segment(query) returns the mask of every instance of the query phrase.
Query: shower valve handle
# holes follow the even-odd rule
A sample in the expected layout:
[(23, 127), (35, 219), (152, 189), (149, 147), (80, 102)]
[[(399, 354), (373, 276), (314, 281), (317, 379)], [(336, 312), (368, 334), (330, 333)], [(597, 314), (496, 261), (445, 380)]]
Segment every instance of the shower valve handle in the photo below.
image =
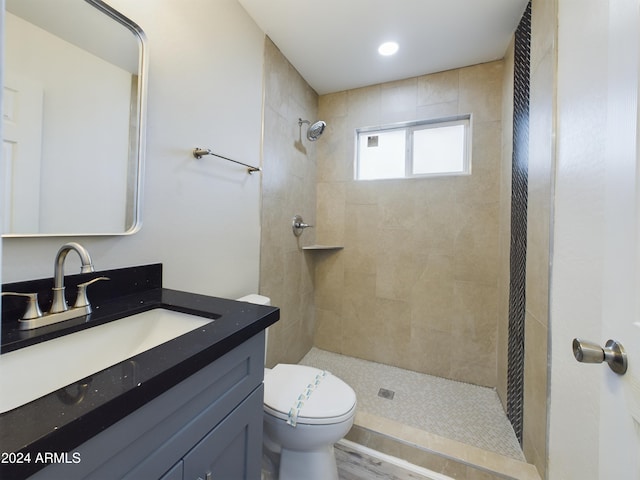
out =
[(293, 232), (296, 237), (300, 236), (305, 228), (309, 228), (314, 226), (313, 225), (307, 224), (305, 223), (300, 215), (297, 215), (293, 217), (292, 224), (292, 228)]

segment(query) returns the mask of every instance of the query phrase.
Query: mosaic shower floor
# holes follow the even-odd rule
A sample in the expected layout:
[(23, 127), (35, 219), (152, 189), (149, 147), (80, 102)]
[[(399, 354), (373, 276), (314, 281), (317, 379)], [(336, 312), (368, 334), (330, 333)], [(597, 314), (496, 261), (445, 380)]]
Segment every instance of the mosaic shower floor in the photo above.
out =
[(434, 434), (497, 453), (524, 462), (524, 456), (510, 423), (506, 417), (497, 393), (492, 389), (419, 373), (321, 350), (314, 347), (299, 363), (327, 370), (346, 381), (357, 392), (358, 410), (393, 420)]

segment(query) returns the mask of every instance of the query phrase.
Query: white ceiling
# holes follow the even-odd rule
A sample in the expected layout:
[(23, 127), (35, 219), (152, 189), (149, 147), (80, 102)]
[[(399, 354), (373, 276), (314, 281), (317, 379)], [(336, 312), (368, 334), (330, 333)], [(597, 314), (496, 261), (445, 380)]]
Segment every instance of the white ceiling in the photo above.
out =
[[(529, 0), (245, 0), (238, 0), (262, 30), (267, 34), (310, 85), (319, 95), (496, 60), (502, 58)], [(400, 44), (400, 51), (394, 57), (381, 57), (377, 52), (378, 45), (390, 39)]]

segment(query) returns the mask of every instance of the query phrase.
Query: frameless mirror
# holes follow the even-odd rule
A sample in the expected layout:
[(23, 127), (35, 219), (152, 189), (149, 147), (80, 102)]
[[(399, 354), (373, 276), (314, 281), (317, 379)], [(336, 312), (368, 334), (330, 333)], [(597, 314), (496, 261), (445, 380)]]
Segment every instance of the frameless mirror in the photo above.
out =
[(144, 124), (146, 72), (145, 38), (141, 28), (100, 0), (6, 0), (3, 123), (3, 144), (4, 170), (2, 174), (4, 198), (3, 237), (67, 235), (121, 235), (135, 233), (141, 225), (140, 201), (144, 145)]

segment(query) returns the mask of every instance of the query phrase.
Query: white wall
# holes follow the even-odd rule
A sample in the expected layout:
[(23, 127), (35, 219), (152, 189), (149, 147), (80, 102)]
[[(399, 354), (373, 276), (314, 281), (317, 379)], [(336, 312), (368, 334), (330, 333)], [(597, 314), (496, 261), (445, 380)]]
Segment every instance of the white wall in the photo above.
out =
[[(248, 175), (243, 167), (211, 157), (195, 161), (190, 151), (197, 146), (211, 149), (223, 155), (253, 164), (260, 163), (263, 46), (264, 35), (235, 0), (109, 0), (110, 4), (140, 25), (147, 35), (149, 50), (149, 78), (146, 164), (142, 230), (135, 235), (123, 237), (74, 237), (89, 249), (97, 269), (113, 268), (161, 261), (165, 265), (164, 286), (219, 296), (233, 297), (258, 290), (260, 227), (260, 174)], [(43, 238), (3, 239), (2, 282), (7, 282), (52, 276), (54, 256), (60, 245), (70, 238)], [(77, 273), (78, 261), (70, 254), (66, 273)]]
[[(4, 33), (5, 11), (5, 0), (0, 0), (0, 30)], [(4, 58), (5, 46), (4, 35), (0, 35), (0, 65), (4, 65)], [(0, 225), (4, 225), (5, 219), (4, 217), (5, 213), (5, 208), (3, 196), (0, 194)], [(5, 159), (2, 150), (0, 150), (0, 172), (5, 171)], [(0, 283), (2, 280), (2, 239), (0, 236)], [(4, 87), (4, 67), (0, 71), (0, 87)], [(0, 97), (0, 111), (3, 111), (4, 102), (2, 94)], [(3, 130), (2, 122), (0, 122), (0, 138), (2, 138), (4, 133)], [(4, 179), (0, 179), (0, 185), (3, 184)], [(1, 321), (0, 323), (0, 332), (1, 330)]]

